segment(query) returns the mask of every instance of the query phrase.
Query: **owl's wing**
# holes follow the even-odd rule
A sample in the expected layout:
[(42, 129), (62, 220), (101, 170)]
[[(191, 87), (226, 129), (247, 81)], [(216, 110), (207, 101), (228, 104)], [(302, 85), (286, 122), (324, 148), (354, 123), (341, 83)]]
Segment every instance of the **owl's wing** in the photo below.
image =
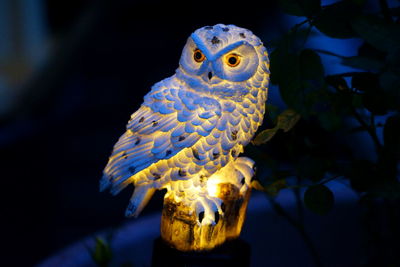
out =
[[(104, 190), (110, 187), (113, 194), (117, 194), (130, 183), (140, 184), (143, 179), (148, 179), (148, 175), (142, 175), (150, 165), (173, 157), (185, 148), (193, 146), (200, 138), (208, 136), (216, 126), (221, 115), (221, 106), (215, 99), (200, 96), (192, 92), (180, 89), (171, 89), (162, 87), (153, 89), (145, 98), (144, 104), (132, 115), (127, 127), (127, 131), (123, 134), (115, 145), (112, 154), (106, 167), (100, 183), (100, 189)], [(140, 203), (141, 208), (134, 207), (138, 214), (150, 198), (154, 190), (151, 186), (137, 186), (134, 194)], [(156, 180), (159, 174), (152, 174)]]

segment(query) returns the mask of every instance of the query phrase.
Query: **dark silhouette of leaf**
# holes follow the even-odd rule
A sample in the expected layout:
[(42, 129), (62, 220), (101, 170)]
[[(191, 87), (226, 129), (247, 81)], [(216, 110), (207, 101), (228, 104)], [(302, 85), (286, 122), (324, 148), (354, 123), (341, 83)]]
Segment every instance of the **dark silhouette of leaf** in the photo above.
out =
[(308, 179), (314, 182), (317, 182), (324, 178), (327, 169), (330, 164), (328, 160), (319, 157), (307, 156), (301, 159), (298, 163), (296, 168), (296, 172), (299, 177), (303, 180)]
[(366, 42), (364, 42), (358, 49), (358, 55), (362, 57), (365, 57), (373, 59), (384, 62), (386, 55), (386, 53), (381, 51), (377, 49), (373, 46)]
[[(271, 61), (271, 82), (274, 84), (284, 84), (289, 86), (294, 83), (298, 82), (299, 71), (298, 70), (298, 57), (296, 54), (290, 53), (286, 50), (283, 43), (283, 45), (277, 48), (272, 52), (270, 57)], [(289, 75), (291, 72), (291, 78)]]
[(281, 96), (288, 106), (302, 114), (308, 114), (313, 104), (317, 99), (318, 94), (314, 93), (322, 88), (324, 81), (324, 70), (319, 55), (310, 49), (301, 50), (299, 54), (285, 52), (285, 47), (278, 47), (273, 53), (271, 57), (271, 72), (274, 73), (271, 81), (279, 85)]
[(359, 6), (353, 2), (349, 1), (342, 1), (323, 7), (321, 11), (314, 21), (314, 25), (316, 26), (318, 30), (330, 37), (337, 38), (351, 38), (356, 35), (351, 26), (350, 22), (353, 17), (359, 12)]
[(361, 73), (357, 73), (353, 74), (352, 81), (352, 88), (353, 88), (359, 91), (363, 91), (362, 99), (364, 107), (373, 113), (379, 115), (383, 115), (387, 113), (386, 96), (382, 90), (379, 85), (379, 76), (376, 74), (368, 72)]
[(338, 114), (328, 111), (330, 112), (320, 112), (318, 115), (318, 117), (321, 127), (329, 131), (333, 131), (341, 129), (343, 122), (342, 118)]
[(351, 84), (352, 88), (356, 89), (360, 91), (367, 91), (371, 88), (375, 88), (379, 87), (379, 79), (378, 75), (373, 73), (367, 72), (358, 72), (360, 73), (355, 73), (353, 74)]
[(387, 151), (393, 156), (398, 159), (400, 159), (400, 115), (394, 115), (389, 117), (386, 121), (384, 128), (384, 144), (386, 151)]
[(300, 59), (300, 66), (301, 78), (304, 80), (315, 80), (322, 81), (323, 79), (324, 74), (324, 70), (320, 57), (317, 53), (310, 49), (305, 49), (301, 51), (299, 61)]
[(382, 73), (379, 78), (379, 84), (386, 96), (385, 100), (386, 102), (386, 106), (390, 109), (400, 111), (400, 77), (399, 72), (389, 71)]
[(272, 53), (271, 58), (271, 82), (279, 85), (280, 93), (284, 101), (291, 107), (295, 106), (299, 106), (299, 94), (301, 94), (301, 89), (299, 65), (299, 57), (295, 54), (285, 52), (283, 48), (278, 48)]
[(278, 107), (269, 103), (267, 103), (266, 106), (266, 114), (270, 120), (276, 124), (277, 118), (279, 115), (279, 111)]
[(343, 77), (336, 75), (329, 75), (325, 77), (325, 81), (330, 85), (339, 90), (347, 90), (349, 89), (347, 83)]
[(296, 16), (310, 16), (317, 13), (320, 9), (321, 1), (319, 0), (300, 0), (302, 1), (296, 0), (280, 0), (279, 3), (285, 13)]
[(349, 66), (355, 68), (371, 71), (378, 71), (383, 68), (384, 64), (384, 62), (376, 59), (367, 57), (359, 56), (355, 56), (353, 57), (346, 57), (342, 59), (341, 63), (344, 65)]
[(306, 191), (304, 195), (304, 202), (306, 207), (315, 213), (320, 215), (324, 215), (328, 213), (333, 207), (334, 203), (334, 196), (332, 192), (329, 188), (324, 185), (317, 185), (313, 186), (310, 186)]
[(349, 172), (345, 175), (350, 178), (351, 186), (353, 189), (358, 191), (363, 192), (367, 191), (374, 187), (377, 181), (379, 176), (375, 164), (370, 161), (366, 160), (353, 160)]
[(367, 42), (376, 48), (382, 51), (386, 52), (390, 52), (399, 49), (400, 43), (400, 27), (395, 24), (391, 24), (380, 18), (376, 16), (366, 15), (358, 16), (351, 20), (351, 24), (354, 31), (362, 38)]

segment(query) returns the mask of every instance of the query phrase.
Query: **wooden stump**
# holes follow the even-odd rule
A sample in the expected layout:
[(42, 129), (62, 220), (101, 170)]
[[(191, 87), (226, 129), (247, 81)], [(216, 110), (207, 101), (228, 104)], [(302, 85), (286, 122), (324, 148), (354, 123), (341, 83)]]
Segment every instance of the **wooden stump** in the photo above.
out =
[(239, 237), (245, 218), (247, 207), (251, 192), (251, 187), (242, 195), (236, 186), (228, 183), (219, 184), (219, 193), (218, 197), (223, 200), (222, 209), (224, 214), (216, 217), (216, 225), (198, 225), (195, 211), (190, 214), (191, 210), (186, 206), (180, 203), (176, 203), (173, 199), (168, 198), (164, 199), (164, 204), (161, 223), (161, 236), (163, 240), (173, 247), (181, 251), (199, 251), (210, 250), (223, 243), (227, 240), (234, 239)]

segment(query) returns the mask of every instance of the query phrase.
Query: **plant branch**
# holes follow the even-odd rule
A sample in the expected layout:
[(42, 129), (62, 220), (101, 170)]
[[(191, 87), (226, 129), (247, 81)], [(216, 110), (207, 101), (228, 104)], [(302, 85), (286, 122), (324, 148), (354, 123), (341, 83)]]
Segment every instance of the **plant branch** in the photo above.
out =
[(320, 267), (322, 267), (322, 263), (320, 259), (319, 255), (311, 239), (306, 232), (303, 224), (299, 222), (294, 219), (284, 210), (280, 204), (276, 202), (273, 198), (267, 196), (268, 199), (275, 212), (280, 216), (284, 218), (298, 231), (309, 250), (313, 259), (315, 266)]
[(328, 178), (325, 180), (320, 182), (319, 184), (322, 185), (338, 178), (342, 176), (341, 175), (337, 175), (330, 178)]
[(333, 52), (320, 49), (313, 49), (315, 52), (328, 55), (336, 57), (343, 59), (347, 57), (343, 56), (333, 53)]
[(309, 21), (311, 20), (307, 19), (303, 21), (294, 25), (292, 28), (293, 31), (297, 31), (298, 27), (299, 28), (306, 23), (311, 22)]

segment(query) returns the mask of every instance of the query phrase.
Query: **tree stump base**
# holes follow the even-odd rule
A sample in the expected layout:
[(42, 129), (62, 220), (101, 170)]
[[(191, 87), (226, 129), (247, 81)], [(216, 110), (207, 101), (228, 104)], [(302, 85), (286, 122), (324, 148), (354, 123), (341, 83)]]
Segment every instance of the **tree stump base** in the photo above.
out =
[(218, 197), (223, 200), (222, 208), (224, 213), (216, 219), (216, 225), (202, 225), (198, 223), (196, 213), (188, 207), (176, 202), (171, 198), (164, 199), (164, 205), (162, 213), (161, 226), (161, 236), (164, 241), (172, 247), (182, 251), (201, 251), (210, 250), (222, 244), (228, 240), (234, 239), (239, 237), (245, 218), (248, 203), (251, 193), (251, 188), (248, 188), (246, 192), (240, 194), (239, 189), (234, 185), (229, 183), (219, 184), (219, 193)]

